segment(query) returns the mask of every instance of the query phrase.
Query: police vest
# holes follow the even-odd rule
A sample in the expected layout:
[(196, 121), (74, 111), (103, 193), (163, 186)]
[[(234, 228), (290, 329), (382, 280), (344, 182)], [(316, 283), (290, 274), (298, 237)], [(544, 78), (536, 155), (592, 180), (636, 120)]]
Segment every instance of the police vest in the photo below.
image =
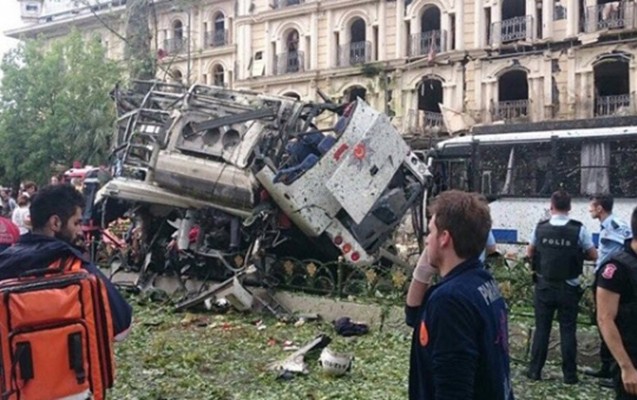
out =
[(536, 250), (533, 261), (535, 270), (545, 279), (551, 281), (560, 281), (577, 278), (582, 273), (584, 257), (583, 252), (578, 243), (582, 222), (571, 220), (562, 226), (551, 225), (548, 220), (539, 223), (536, 229)]
[(633, 255), (625, 251), (612, 256), (609, 263), (615, 263), (620, 264), (627, 269), (630, 279), (631, 286), (633, 294), (631, 301), (627, 303), (619, 304), (617, 316), (615, 320), (623, 342), (626, 349), (632, 359), (637, 358), (637, 258)]

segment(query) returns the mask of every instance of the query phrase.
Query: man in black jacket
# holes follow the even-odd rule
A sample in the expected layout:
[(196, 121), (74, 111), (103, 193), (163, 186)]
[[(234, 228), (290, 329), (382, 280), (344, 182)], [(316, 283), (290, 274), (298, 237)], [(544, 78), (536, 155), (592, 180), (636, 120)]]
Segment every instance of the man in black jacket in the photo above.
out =
[(409, 384), (409, 396), (411, 400), (456, 399), (513, 400), (513, 395), (510, 378), (508, 343), (507, 309), (496, 282), (478, 258), (485, 247), (491, 223), (488, 206), (478, 195), (457, 191), (447, 191), (439, 195), (432, 204), (430, 210), (432, 214), (427, 239), (427, 253), (428, 263), (436, 268), (441, 280), (429, 289), (417, 314), (411, 349)]
[(107, 290), (111, 310), (115, 340), (121, 340), (126, 336), (131, 325), (132, 315), (132, 309), (113, 285), (99, 270), (96, 266), (85, 260), (81, 252), (73, 246), (82, 236), (81, 223), (81, 212), (84, 205), (84, 198), (77, 190), (68, 184), (45, 187), (35, 195), (30, 206), (31, 223), (33, 228), (33, 232), (21, 236), (19, 240), (15, 245), (0, 253), (0, 280), (17, 277), (24, 271), (46, 267), (58, 259), (73, 256), (83, 259), (83, 268), (95, 275), (103, 281)]
[(596, 306), (598, 326), (607, 345), (615, 361), (614, 374), (616, 394), (616, 400), (637, 400), (637, 208), (634, 208), (631, 220), (632, 240), (622, 253), (614, 255), (601, 266), (597, 272)]

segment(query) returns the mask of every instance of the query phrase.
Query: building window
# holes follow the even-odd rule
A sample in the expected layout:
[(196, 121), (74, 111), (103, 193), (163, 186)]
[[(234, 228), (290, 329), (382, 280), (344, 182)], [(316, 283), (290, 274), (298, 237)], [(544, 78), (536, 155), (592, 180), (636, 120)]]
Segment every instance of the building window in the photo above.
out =
[(225, 72), (223, 66), (219, 64), (218, 64), (213, 67), (213, 85), (216, 86), (224, 87), (225, 85), (225, 78), (224, 74)]

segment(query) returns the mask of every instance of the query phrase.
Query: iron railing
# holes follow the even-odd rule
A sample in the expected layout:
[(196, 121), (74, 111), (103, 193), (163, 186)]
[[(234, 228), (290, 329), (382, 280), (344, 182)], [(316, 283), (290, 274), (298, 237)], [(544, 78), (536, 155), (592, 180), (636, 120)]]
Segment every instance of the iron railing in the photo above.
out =
[(444, 124), (442, 114), (436, 112), (421, 110), (415, 110), (413, 109), (408, 111), (407, 120), (407, 129), (412, 133), (423, 133), (433, 131), (439, 131), (444, 129)]
[(529, 108), (530, 100), (526, 99), (521, 100), (500, 101), (496, 103), (492, 111), (493, 120), (529, 120)]
[(182, 37), (176, 37), (164, 40), (164, 50), (169, 54), (176, 54), (180, 53), (185, 50), (186, 44), (186, 38)]
[(586, 7), (584, 15), (584, 31), (590, 33), (606, 29), (623, 29), (635, 27), (635, 10), (634, 3), (630, 2), (617, 1), (613, 1), (604, 4), (600, 4), (593, 6)]
[(339, 66), (343, 67), (348, 66), (352, 66), (366, 63), (371, 61), (371, 42), (367, 41), (363, 41), (359, 42), (355, 42), (344, 44), (339, 46)]
[(214, 31), (210, 31), (205, 33), (205, 45), (208, 47), (220, 47), (224, 46), (228, 44), (228, 30), (216, 30)]
[(600, 96), (595, 98), (595, 116), (608, 116), (621, 114), (630, 115), (634, 114), (634, 106), (631, 94), (624, 94), (620, 95)]
[(275, 0), (274, 3), (274, 8), (279, 9), (291, 6), (303, 4), (306, 1), (302, 0)]
[(446, 35), (446, 31), (442, 30), (433, 30), (429, 31), (416, 33), (411, 35), (409, 48), (410, 52), (409, 56), (417, 56), (447, 51)]
[(532, 16), (520, 16), (492, 23), (491, 26), (491, 44), (507, 43), (508, 42), (520, 40), (531, 40), (533, 29), (532, 30), (533, 20)]
[(301, 51), (291, 51), (283, 53), (276, 55), (276, 67), (275, 74), (278, 75), (289, 73), (293, 73), (300, 72), (304, 71), (304, 53)]

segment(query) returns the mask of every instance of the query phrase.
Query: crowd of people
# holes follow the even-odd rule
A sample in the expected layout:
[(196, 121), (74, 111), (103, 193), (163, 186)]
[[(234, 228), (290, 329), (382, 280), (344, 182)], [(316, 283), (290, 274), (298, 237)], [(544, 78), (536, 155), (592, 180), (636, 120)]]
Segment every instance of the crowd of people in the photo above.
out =
[[(406, 300), (406, 323), (414, 329), (410, 362), (409, 391), (410, 399), (513, 399), (508, 352), (507, 307), (495, 281), (481, 260), (484, 250), (493, 248), (490, 236), (491, 220), (487, 201), (475, 194), (449, 190), (438, 196), (429, 207), (431, 217), (424, 250), (414, 271)], [(539, 222), (532, 233), (526, 256), (533, 274), (535, 327), (526, 377), (534, 381), (542, 381), (542, 372), (547, 356), (551, 326), (556, 313), (559, 325), (563, 379), (564, 384), (575, 384), (579, 382), (576, 363), (577, 345), (576, 337), (578, 305), (583, 292), (580, 280), (585, 259), (595, 262), (594, 288), (597, 319), (601, 340), (601, 369), (588, 374), (602, 378), (611, 378), (617, 400), (637, 400), (637, 208), (632, 212), (630, 226), (613, 213), (613, 198), (607, 194), (591, 197), (589, 213), (602, 224), (599, 243), (595, 248), (591, 235), (581, 222), (570, 218), (571, 196), (561, 189), (552, 194), (550, 202), (550, 219)]]

